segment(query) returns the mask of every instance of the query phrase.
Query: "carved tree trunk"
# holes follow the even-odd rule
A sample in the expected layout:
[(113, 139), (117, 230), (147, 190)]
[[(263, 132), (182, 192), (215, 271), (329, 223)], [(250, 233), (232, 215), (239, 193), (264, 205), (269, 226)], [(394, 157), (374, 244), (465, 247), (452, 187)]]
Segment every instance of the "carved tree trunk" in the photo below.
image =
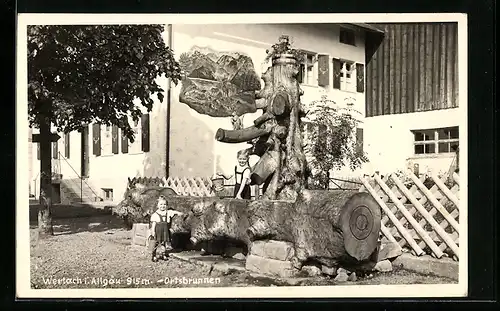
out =
[(298, 63), (292, 54), (281, 54), (275, 56), (272, 61), (272, 65), (262, 76), (266, 86), (256, 94), (256, 98), (263, 100), (265, 103), (259, 104), (258, 108), (263, 110), (262, 116), (256, 119), (253, 126), (238, 131), (218, 130), (215, 138), (219, 141), (229, 143), (236, 143), (247, 142), (257, 139), (253, 144), (253, 153), (261, 157), (251, 173), (252, 184), (267, 185), (262, 199), (295, 200), (305, 185), (305, 174), (306, 162), (302, 144), (302, 138), (300, 130), (300, 116), (302, 112), (300, 102), (301, 91), (296, 77), (298, 73)]

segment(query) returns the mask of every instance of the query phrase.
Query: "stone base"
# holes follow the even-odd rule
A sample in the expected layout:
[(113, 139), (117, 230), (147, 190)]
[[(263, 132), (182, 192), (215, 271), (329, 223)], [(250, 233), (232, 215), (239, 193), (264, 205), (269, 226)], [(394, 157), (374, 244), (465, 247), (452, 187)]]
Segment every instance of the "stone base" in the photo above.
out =
[(290, 261), (295, 254), (293, 244), (288, 242), (269, 240), (264, 240), (260, 241), (254, 241), (251, 246), (249, 253), (256, 256), (277, 260), (284, 261)]
[(261, 240), (252, 242), (249, 252), (249, 254), (246, 259), (246, 269), (249, 271), (267, 275), (285, 278), (297, 276), (300, 272), (292, 266), (291, 260), (295, 253), (294, 248), (292, 243), (272, 240)]
[(273, 259), (266, 258), (254, 255), (248, 255), (246, 259), (246, 263), (245, 267), (247, 271), (256, 272), (262, 274), (280, 277), (284, 278), (293, 277), (298, 275), (299, 271), (295, 269), (290, 261), (284, 261)]
[(398, 257), (402, 254), (402, 250), (399, 244), (397, 243), (392, 242), (388, 242), (381, 245), (380, 251), (378, 252), (377, 261), (382, 261), (387, 259), (392, 260)]
[(132, 237), (131, 241), (132, 245), (147, 246), (147, 241), (150, 234), (150, 231), (149, 224), (141, 223), (134, 223), (132, 229)]
[(427, 255), (417, 257), (407, 253), (403, 253), (403, 254), (395, 259), (391, 264), (396, 268), (400, 268), (411, 271), (423, 274), (429, 275), (429, 274), (452, 279), (458, 282), (459, 278), (459, 263), (449, 258), (445, 258), (437, 259)]

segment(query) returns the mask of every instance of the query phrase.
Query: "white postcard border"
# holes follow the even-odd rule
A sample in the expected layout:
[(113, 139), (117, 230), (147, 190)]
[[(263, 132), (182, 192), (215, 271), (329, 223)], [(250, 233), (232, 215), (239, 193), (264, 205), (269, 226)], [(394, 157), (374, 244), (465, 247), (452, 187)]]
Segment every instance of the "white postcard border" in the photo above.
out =
[[(16, 293), (18, 298), (211, 298), (285, 298), (356, 297), (360, 298), (421, 297), (459, 297), (467, 295), (468, 262), (467, 219), (468, 179), (467, 164), (468, 160), (467, 113), (467, 15), (460, 13), (408, 14), (402, 14), (18, 14), (16, 74), (17, 93), (16, 104), (16, 250)], [(344, 22), (382, 23), (395, 22), (407, 23), (416, 22), (458, 22), (459, 76), (460, 145), (460, 200), (465, 208), (460, 210), (460, 238), (459, 283), (442, 285), (370, 285), (324, 286), (268, 287), (183, 288), (133, 289), (31, 289), (30, 284), (30, 243), (28, 191), (28, 152), (27, 87), (27, 25), (122, 24), (179, 24), (284, 23), (342, 23)]]

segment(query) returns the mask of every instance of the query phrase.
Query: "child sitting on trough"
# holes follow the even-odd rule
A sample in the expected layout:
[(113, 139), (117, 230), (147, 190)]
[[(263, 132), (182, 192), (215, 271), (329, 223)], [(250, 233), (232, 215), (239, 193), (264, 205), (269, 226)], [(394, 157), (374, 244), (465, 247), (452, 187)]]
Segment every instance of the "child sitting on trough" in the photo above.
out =
[(176, 211), (169, 207), (165, 196), (161, 195), (158, 199), (157, 204), (157, 210), (151, 215), (150, 222), (151, 235), (150, 236), (150, 249), (152, 257), (152, 261), (156, 262), (159, 259), (166, 259), (168, 256), (168, 252), (172, 250), (170, 234), (169, 229), (170, 229), (171, 219), (174, 215), (181, 214), (183, 213)]
[(244, 149), (237, 152), (237, 164), (234, 169), (234, 174), (230, 175), (227, 175), (223, 173), (217, 173), (217, 175), (222, 177), (227, 180), (234, 177), (235, 182), (235, 186), (234, 190), (233, 197), (239, 199), (244, 199), (251, 200), (250, 177), (250, 172), (251, 168), (249, 162), (249, 149)]

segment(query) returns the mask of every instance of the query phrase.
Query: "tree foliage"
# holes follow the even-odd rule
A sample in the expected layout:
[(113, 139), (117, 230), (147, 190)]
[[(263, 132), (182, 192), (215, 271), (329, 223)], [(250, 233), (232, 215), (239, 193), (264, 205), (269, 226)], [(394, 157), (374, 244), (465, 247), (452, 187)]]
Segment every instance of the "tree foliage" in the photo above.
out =
[[(314, 102), (309, 113), (312, 121), (308, 131), (309, 138), (305, 147), (305, 152), (309, 155), (308, 164), (309, 179), (308, 182), (310, 188), (320, 188), (324, 189), (328, 187), (330, 174), (328, 172), (347, 166), (353, 171), (358, 168), (364, 163), (368, 161), (366, 154), (357, 147), (357, 143), (355, 137), (355, 131), (359, 122), (352, 115), (355, 110), (338, 109), (333, 101), (324, 98), (320, 101)], [(330, 106), (327, 102), (334, 104)]]
[(130, 140), (134, 142), (134, 133), (129, 123), (129, 116), (137, 122), (141, 115), (141, 105), (151, 112), (154, 101), (152, 96), (156, 95), (161, 103), (164, 90), (157, 82), (157, 78), (166, 77), (176, 84), (180, 78), (180, 69), (172, 51), (165, 43), (162, 34), (165, 28), (161, 25), (52, 25), (48, 26), (28, 26), (28, 105), (30, 126), (39, 127), (40, 122), (50, 122), (56, 126), (57, 131), (66, 133), (80, 129), (88, 123), (95, 122), (105, 125), (117, 125)]

